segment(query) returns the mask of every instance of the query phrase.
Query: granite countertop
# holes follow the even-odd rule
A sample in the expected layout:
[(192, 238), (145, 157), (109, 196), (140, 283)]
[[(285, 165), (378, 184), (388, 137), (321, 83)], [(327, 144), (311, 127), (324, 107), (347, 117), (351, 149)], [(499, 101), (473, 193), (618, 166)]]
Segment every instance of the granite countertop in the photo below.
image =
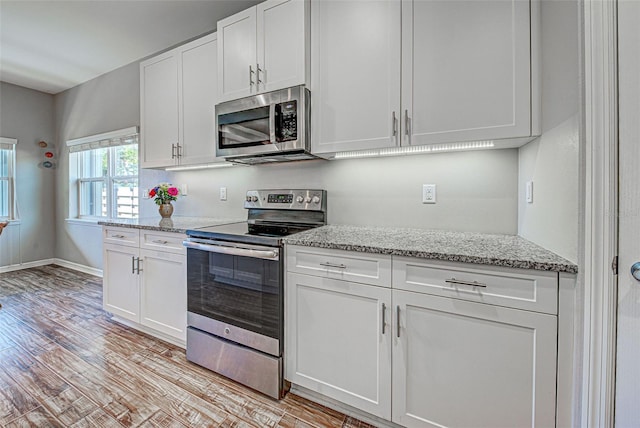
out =
[(373, 253), (415, 257), (456, 262), (472, 263), (506, 267), (573, 273), (577, 273), (578, 269), (577, 265), (517, 235), (490, 234), (419, 229), (337, 225), (328, 225), (291, 235), (284, 239), (285, 244)]
[(98, 224), (105, 226), (120, 227), (151, 230), (166, 232), (185, 233), (186, 230), (227, 224), (245, 221), (247, 219), (225, 219), (201, 217), (188, 217), (174, 216), (169, 219), (162, 219), (158, 217), (154, 217), (133, 219), (117, 219), (106, 221), (99, 221)]

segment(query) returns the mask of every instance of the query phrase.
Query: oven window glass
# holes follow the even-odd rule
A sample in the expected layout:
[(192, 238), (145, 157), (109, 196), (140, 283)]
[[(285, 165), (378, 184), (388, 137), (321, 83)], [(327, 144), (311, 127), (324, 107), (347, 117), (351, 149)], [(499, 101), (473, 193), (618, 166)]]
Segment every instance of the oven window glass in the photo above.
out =
[(280, 262), (255, 258), (214, 253), (189, 248), (187, 260), (188, 266), (188, 310), (194, 313), (274, 338), (280, 339), (282, 306), (281, 299)]
[(218, 116), (218, 134), (219, 148), (223, 149), (226, 148), (245, 147), (266, 144), (270, 144), (269, 110), (270, 106), (266, 106), (249, 110), (221, 115)]

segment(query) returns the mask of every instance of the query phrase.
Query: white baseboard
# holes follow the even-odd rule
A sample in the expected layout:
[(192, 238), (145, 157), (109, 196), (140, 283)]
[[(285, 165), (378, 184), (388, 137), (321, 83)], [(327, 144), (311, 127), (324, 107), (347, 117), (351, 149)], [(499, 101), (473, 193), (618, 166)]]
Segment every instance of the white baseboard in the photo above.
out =
[(53, 264), (55, 259), (46, 259), (42, 260), (23, 263), (4, 266), (0, 267), (0, 273), (15, 271), (25, 269)]
[(103, 271), (100, 269), (94, 268), (76, 263), (57, 258), (52, 258), (50, 259), (46, 259), (24, 263), (5, 266), (0, 267), (0, 273), (2, 273), (20, 270), (53, 264), (57, 265), (99, 277), (103, 277)]
[(99, 277), (103, 277), (103, 270), (76, 263), (61, 259), (55, 258), (52, 263), (57, 265), (78, 271)]

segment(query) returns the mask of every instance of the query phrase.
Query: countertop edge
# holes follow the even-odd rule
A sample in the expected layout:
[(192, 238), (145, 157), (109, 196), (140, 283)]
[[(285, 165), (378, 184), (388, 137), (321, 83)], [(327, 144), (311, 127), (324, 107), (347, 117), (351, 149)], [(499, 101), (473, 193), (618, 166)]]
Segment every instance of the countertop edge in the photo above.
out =
[(467, 263), (511, 268), (528, 269), (574, 274), (578, 274), (578, 266), (573, 264), (565, 264), (501, 258), (491, 258), (448, 253), (426, 252), (359, 245), (343, 244), (298, 240), (293, 237), (284, 239), (285, 245), (292, 245), (357, 252), (402, 256), (445, 261)]

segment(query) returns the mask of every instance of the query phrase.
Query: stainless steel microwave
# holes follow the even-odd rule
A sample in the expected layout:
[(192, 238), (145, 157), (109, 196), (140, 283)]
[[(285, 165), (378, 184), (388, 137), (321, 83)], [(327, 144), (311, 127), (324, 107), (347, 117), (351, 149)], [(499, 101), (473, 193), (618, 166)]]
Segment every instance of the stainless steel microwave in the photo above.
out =
[(310, 137), (309, 120), (310, 92), (303, 85), (252, 96), (219, 104), (215, 107), (217, 156), (221, 156), (232, 162), (251, 164), (284, 161), (311, 159), (316, 157), (310, 154)]

